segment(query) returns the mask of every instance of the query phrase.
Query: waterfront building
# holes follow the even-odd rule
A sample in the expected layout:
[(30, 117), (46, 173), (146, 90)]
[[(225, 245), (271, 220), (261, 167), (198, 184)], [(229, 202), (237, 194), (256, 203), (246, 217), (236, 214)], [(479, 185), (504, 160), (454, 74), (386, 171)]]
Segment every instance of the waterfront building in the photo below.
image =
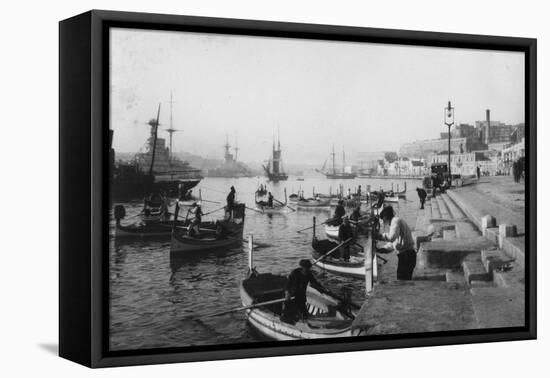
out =
[[(495, 151), (476, 151), (472, 152), (459, 154), (451, 154), (451, 172), (454, 174), (459, 174), (464, 176), (475, 175), (477, 167), (479, 167), (481, 171), (488, 175), (495, 175), (502, 170), (501, 164), (499, 164), (499, 153)], [(428, 157), (427, 162), (428, 166), (439, 163), (448, 163), (448, 154), (433, 154)]]

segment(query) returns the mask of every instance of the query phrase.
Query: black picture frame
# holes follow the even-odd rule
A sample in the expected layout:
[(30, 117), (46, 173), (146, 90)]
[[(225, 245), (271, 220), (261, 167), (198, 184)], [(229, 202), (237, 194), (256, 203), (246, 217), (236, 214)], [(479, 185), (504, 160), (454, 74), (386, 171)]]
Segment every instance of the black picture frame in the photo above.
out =
[[(90, 367), (101, 367), (242, 358), (396, 348), (534, 339), (537, 333), (536, 304), (536, 88), (537, 39), (320, 25), (152, 14), (93, 10), (60, 22), (59, 53), (60, 180), (59, 283), (59, 356)], [(106, 349), (108, 316), (108, 240), (106, 230), (108, 219), (108, 138), (109, 111), (108, 28), (119, 27), (158, 30), (191, 31), (212, 33), (394, 44), (525, 52), (526, 187), (527, 198), (526, 211), (526, 270), (525, 327), (386, 336), (309, 342), (262, 342), (251, 344), (140, 350), (129, 352), (110, 352)]]

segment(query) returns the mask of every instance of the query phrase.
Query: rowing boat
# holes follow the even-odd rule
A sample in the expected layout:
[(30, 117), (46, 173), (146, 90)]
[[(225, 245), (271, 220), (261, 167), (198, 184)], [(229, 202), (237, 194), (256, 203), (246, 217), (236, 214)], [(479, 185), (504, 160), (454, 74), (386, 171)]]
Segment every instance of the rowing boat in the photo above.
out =
[[(331, 256), (327, 256), (318, 262), (316, 265), (325, 270), (335, 273), (358, 278), (365, 278), (365, 269), (364, 258), (356, 255), (362, 250), (356, 246), (351, 246), (351, 254), (349, 261), (340, 260)], [(312, 243), (312, 255), (316, 260), (320, 258), (329, 251), (338, 246), (338, 243), (327, 240), (320, 240), (313, 236)], [(376, 274), (376, 268), (375, 270), (375, 276)]]
[(330, 199), (310, 198), (306, 199), (301, 199), (297, 201), (297, 207), (300, 209), (311, 209), (326, 208), (330, 208)]
[[(242, 245), (242, 238), (244, 226), (245, 212), (245, 204), (234, 204), (233, 215), (230, 220), (219, 220), (214, 223), (212, 227), (200, 228), (199, 234), (192, 233), (187, 229), (182, 229), (174, 228), (171, 238), (170, 253), (188, 254), (192, 253), (225, 250)], [(176, 220), (179, 208), (176, 208)]]
[[(117, 239), (124, 238), (169, 238), (171, 234), (173, 226), (173, 221), (151, 222), (126, 225), (122, 225), (118, 219), (115, 226), (115, 236)], [(178, 227), (187, 227), (190, 221), (179, 221), (177, 224)]]
[[(352, 330), (353, 315), (345, 309), (342, 302), (329, 294), (323, 294), (311, 287), (307, 287), (307, 307), (309, 314), (307, 318), (291, 323), (281, 320), (283, 306), (282, 302), (272, 304), (264, 306), (246, 309), (246, 316), (248, 321), (252, 326), (263, 334), (275, 340), (291, 340), (310, 339), (333, 338), (354, 336), (358, 333)], [(255, 271), (240, 283), (240, 294), (243, 306), (250, 306), (257, 303), (284, 298), (285, 289), (287, 281), (287, 277), (266, 273), (260, 274)]]
[(267, 201), (259, 200), (257, 195), (255, 199), (256, 208), (263, 213), (270, 214), (281, 213), (285, 213), (289, 210), (287, 206), (287, 200), (286, 189), (284, 190), (285, 196), (285, 202), (283, 203), (274, 199), (270, 207)]

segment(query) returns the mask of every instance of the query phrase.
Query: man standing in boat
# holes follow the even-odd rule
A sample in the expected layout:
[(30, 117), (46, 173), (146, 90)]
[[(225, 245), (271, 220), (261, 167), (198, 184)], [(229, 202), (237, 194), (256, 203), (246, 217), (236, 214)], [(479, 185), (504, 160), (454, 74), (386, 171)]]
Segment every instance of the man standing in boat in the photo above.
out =
[(271, 192), (268, 192), (268, 195), (267, 206), (272, 208), (273, 206), (273, 202), (274, 198)]
[(398, 255), (397, 280), (411, 280), (414, 269), (416, 265), (416, 254), (414, 240), (410, 228), (404, 220), (396, 216), (392, 206), (387, 206), (381, 211), (380, 216), (385, 225), (389, 225), (390, 228), (389, 232), (378, 235), (377, 239), (391, 242)]
[[(354, 230), (351, 225), (347, 216), (344, 215), (342, 223), (339, 228), (338, 237), (339, 243), (342, 243), (347, 240), (351, 238), (355, 238)], [(349, 243), (341, 246), (339, 251), (340, 255), (340, 259), (345, 261), (349, 261), (350, 255), (350, 248)]]
[(202, 218), (203, 214), (201, 206), (197, 203), (195, 202), (190, 210), (191, 213), (194, 214), (194, 218), (191, 223), (191, 227), (190, 230), (192, 230), (191, 234), (195, 235), (199, 235), (200, 233), (200, 227), (202, 222)]
[(227, 203), (226, 210), (226, 218), (231, 219), (234, 206), (235, 202), (235, 197), (236, 191), (234, 187), (235, 186), (231, 186), (230, 191), (227, 197), (226, 198)]
[(289, 274), (285, 290), (285, 300), (281, 317), (282, 321), (293, 324), (298, 320), (302, 320), (307, 318), (309, 314), (306, 306), (307, 294), (306, 294), (308, 285), (322, 293), (328, 293), (328, 291), (316, 280), (311, 271), (312, 263), (307, 258), (299, 261), (299, 267), (295, 269)]

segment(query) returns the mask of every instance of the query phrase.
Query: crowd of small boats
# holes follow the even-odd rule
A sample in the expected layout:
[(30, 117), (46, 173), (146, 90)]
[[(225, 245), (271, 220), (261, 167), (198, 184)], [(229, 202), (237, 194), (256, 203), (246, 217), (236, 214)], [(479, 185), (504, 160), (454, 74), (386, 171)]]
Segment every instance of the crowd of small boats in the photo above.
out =
[[(178, 258), (211, 252), (242, 248), (243, 244), (249, 243), (249, 270), (246, 278), (242, 280), (239, 288), (244, 312), (250, 324), (266, 336), (279, 340), (287, 340), (354, 336), (351, 325), (355, 316), (349, 298), (340, 298), (329, 293), (322, 293), (309, 286), (307, 293), (307, 308), (310, 316), (290, 323), (281, 320), (287, 277), (270, 273), (259, 273), (252, 264), (252, 247), (259, 244), (243, 238), (247, 209), (263, 214), (284, 213), (308, 210), (329, 209), (336, 204), (359, 209), (362, 205), (367, 208), (363, 215), (352, 222), (355, 237), (352, 242), (338, 240), (339, 224), (328, 220), (321, 223), (324, 227), (325, 239), (317, 238), (316, 216), (313, 216), (312, 230), (311, 255), (317, 267), (331, 273), (365, 279), (367, 257), (364, 246), (356, 242), (360, 236), (367, 236), (379, 225), (376, 211), (386, 202), (391, 202), (405, 194), (407, 188), (402, 192), (367, 191), (363, 194), (360, 187), (345, 196), (343, 188), (332, 194), (314, 193), (307, 199), (302, 191), (288, 195), (284, 189), (284, 202), (276, 199), (263, 184), (254, 194), (255, 209), (239, 202), (229, 203), (206, 214), (202, 213), (201, 203), (205, 202), (200, 192), (198, 198), (188, 192), (171, 206), (169, 199), (157, 194), (145, 200), (142, 211), (128, 218), (139, 218), (138, 222), (124, 225), (122, 221), (127, 215), (123, 205), (115, 205), (113, 214), (115, 219), (115, 238), (119, 241), (148, 238), (164, 242), (170, 241), (170, 255)], [(336, 252), (349, 242), (350, 259), (337, 258)], [(202, 216), (222, 210), (224, 215), (212, 221), (202, 221)], [(372, 259), (371, 263), (376, 278), (379, 260), (376, 253), (371, 253)], [(367, 245), (376, 252), (377, 248), (372, 239), (367, 239)]]

